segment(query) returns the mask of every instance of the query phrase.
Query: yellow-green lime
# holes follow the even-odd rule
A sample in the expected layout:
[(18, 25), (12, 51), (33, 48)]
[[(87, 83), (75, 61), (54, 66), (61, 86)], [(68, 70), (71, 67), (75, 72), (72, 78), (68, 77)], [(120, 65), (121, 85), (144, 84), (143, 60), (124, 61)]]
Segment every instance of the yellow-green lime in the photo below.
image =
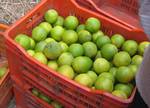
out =
[(72, 54), (68, 52), (65, 52), (63, 53), (59, 56), (58, 61), (57, 61), (60, 66), (63, 65), (71, 65), (74, 58)]
[(93, 66), (96, 73), (99, 74), (103, 72), (108, 72), (110, 68), (110, 64), (109, 63), (106, 59), (102, 58), (99, 58), (95, 60)]
[(63, 65), (61, 66), (57, 69), (58, 73), (59, 73), (64, 76), (70, 79), (73, 79), (75, 75), (74, 71), (71, 66), (67, 65)]

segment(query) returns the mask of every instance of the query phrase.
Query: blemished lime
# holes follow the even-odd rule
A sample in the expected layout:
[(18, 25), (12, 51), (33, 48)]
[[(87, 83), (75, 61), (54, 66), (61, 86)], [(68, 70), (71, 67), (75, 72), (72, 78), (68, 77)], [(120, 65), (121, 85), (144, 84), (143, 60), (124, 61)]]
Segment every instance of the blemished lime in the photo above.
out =
[(50, 42), (45, 46), (45, 47), (43, 51), (43, 52), (48, 59), (54, 59), (58, 58), (61, 54), (62, 53), (62, 49), (59, 43), (57, 42), (52, 42), (54, 41)]

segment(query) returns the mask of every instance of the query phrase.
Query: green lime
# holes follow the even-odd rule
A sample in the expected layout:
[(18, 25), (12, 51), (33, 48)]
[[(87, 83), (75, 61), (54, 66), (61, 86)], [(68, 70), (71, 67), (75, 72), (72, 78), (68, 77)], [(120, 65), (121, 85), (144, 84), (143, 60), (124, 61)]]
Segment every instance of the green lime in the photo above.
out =
[(91, 41), (92, 37), (92, 35), (90, 34), (91, 33), (86, 30), (80, 30), (82, 31), (78, 32), (78, 39), (80, 43), (82, 43), (86, 42)]
[(84, 24), (80, 24), (77, 28), (76, 31), (77, 33), (81, 31), (81, 30), (85, 30), (85, 25)]
[(84, 86), (91, 87), (93, 82), (92, 81), (91, 77), (87, 74), (83, 74), (85, 73), (81, 74), (80, 74), (76, 76), (74, 80), (76, 80), (74, 81)]
[(61, 41), (63, 33), (64, 33), (64, 28), (60, 26), (55, 26), (55, 27), (51, 29), (50, 33), (51, 37), (57, 41)]
[(84, 49), (82, 45), (77, 43), (70, 45), (68, 51), (75, 57), (82, 56), (84, 53)]
[(115, 83), (115, 79), (113, 75), (114, 74), (112, 74), (108, 72), (104, 72), (102, 73), (97, 77), (99, 78), (103, 77), (109, 79), (114, 83)]
[(63, 107), (59, 102), (55, 101), (51, 102), (51, 105), (55, 108), (63, 108)]
[(112, 60), (114, 56), (118, 51), (117, 47), (115, 45), (111, 44), (106, 44), (101, 48), (101, 52), (102, 56), (103, 57), (108, 60)]
[(125, 39), (122, 35), (118, 34), (114, 34), (111, 38), (111, 40), (112, 44), (113, 44), (118, 48), (119, 48), (124, 44), (125, 40)]
[(7, 68), (5, 67), (1, 67), (0, 70), (0, 78), (1, 78), (6, 74), (7, 70)]
[(54, 41), (57, 42), (52, 38), (46, 38), (44, 41), (47, 43)]
[(57, 61), (60, 66), (63, 65), (71, 65), (74, 58), (72, 54), (68, 52), (65, 52), (63, 53), (59, 56), (58, 61)]
[(93, 62), (89, 57), (84, 56), (81, 56), (77, 57), (73, 60), (72, 65), (72, 66), (75, 71), (75, 72), (80, 73), (85, 73), (89, 71), (91, 69)]
[(109, 79), (104, 77), (100, 77), (99, 79), (98, 77), (95, 83), (95, 88), (98, 90), (103, 90), (108, 92), (112, 92), (113, 88), (113, 84), (112, 80)]
[(39, 93), (37, 89), (33, 88), (31, 92), (32, 92), (32, 94), (38, 97), (39, 95)]
[(134, 76), (135, 77), (138, 70), (138, 69), (137, 65), (129, 65), (130, 70), (133, 72)]
[(141, 42), (138, 47), (138, 53), (141, 55), (143, 55), (145, 50), (150, 44), (150, 42), (146, 41), (142, 42)]
[(27, 50), (27, 53), (31, 56), (33, 56), (35, 53), (35, 51), (33, 50)]
[(63, 26), (64, 22), (64, 18), (62, 16), (58, 16), (57, 20), (54, 24), (54, 26)]
[(110, 68), (110, 64), (109, 63), (106, 59), (102, 58), (99, 58), (95, 60), (93, 66), (96, 73), (99, 74), (103, 72), (108, 72)]
[(77, 25), (78, 27), (79, 22), (77, 17), (73, 16), (67, 16), (64, 21), (64, 27), (67, 29), (72, 29), (70, 30), (76, 29)]
[(95, 83), (95, 82), (97, 78), (97, 74), (93, 71), (88, 71), (87, 73), (90, 77), (91, 78), (93, 83)]
[(46, 64), (47, 64), (47, 59), (43, 53), (42, 52), (38, 52), (34, 54), (33, 57), (34, 58), (41, 63)]
[(47, 11), (44, 16), (45, 19), (48, 23), (53, 24), (57, 21), (58, 15), (57, 11), (53, 9), (51, 9)]
[(93, 33), (97, 32), (100, 28), (100, 24), (101, 25), (99, 20), (97, 18), (91, 17), (87, 19), (85, 23), (86, 30), (87, 30), (92, 33)]
[(73, 79), (75, 75), (74, 71), (71, 66), (67, 65), (63, 65), (61, 66), (57, 69), (58, 73), (59, 73), (64, 76), (70, 79)]
[(55, 59), (61, 55), (62, 51), (62, 49), (59, 43), (55, 42), (51, 41), (53, 42), (49, 42), (45, 47), (43, 51), (43, 52), (48, 59)]
[(35, 45), (35, 41), (31, 38), (30, 39), (30, 49), (34, 49)]
[(125, 93), (123, 91), (119, 90), (114, 90), (112, 93), (113, 95), (123, 99), (127, 99), (127, 97)]
[(61, 41), (62, 42), (59, 42), (60, 45), (62, 49), (62, 52), (67, 52), (69, 47), (68, 46), (67, 44)]
[(48, 67), (54, 70), (57, 70), (58, 69), (58, 65), (56, 61), (49, 61), (47, 65)]
[(142, 64), (143, 57), (139, 55), (136, 55), (132, 57), (131, 65), (132, 64), (139, 66), (140, 66), (141, 62)]
[(51, 103), (51, 99), (47, 96), (44, 94), (40, 93), (39, 96), (39, 98), (48, 103)]
[(48, 34), (49, 34), (52, 28), (51, 24), (50, 24), (47, 22), (42, 22), (42, 24), (41, 22), (39, 26), (45, 29), (47, 33)]
[(42, 27), (39, 26), (35, 27), (32, 31), (32, 38), (36, 41), (40, 41), (45, 40), (47, 36), (47, 31)]
[(72, 30), (67, 30), (63, 33), (62, 37), (62, 41), (69, 45), (74, 43), (78, 41), (78, 36), (76, 32)]
[(134, 78), (134, 74), (133, 73), (130, 69), (129, 67), (128, 67), (123, 66), (119, 67), (116, 73), (116, 79), (121, 83), (127, 83), (131, 82)]
[(119, 83), (115, 85), (115, 90), (119, 90), (124, 92), (127, 96), (128, 98), (130, 96), (132, 92), (132, 88), (127, 84), (126, 84)]
[(125, 51), (121, 51), (119, 52), (114, 56), (113, 61), (114, 65), (118, 67), (123, 66), (127, 66), (131, 63), (131, 59), (130, 55), (126, 52)]
[(97, 52), (97, 46), (92, 42), (85, 42), (83, 45), (85, 56), (92, 58), (96, 56)]
[(137, 52), (138, 46), (137, 42), (133, 40), (129, 40), (125, 41), (122, 47), (122, 50), (127, 52), (131, 55), (129, 56), (132, 56)]
[(45, 41), (41, 41), (37, 43), (35, 47), (35, 52), (42, 52), (47, 44)]
[(20, 34), (15, 37), (15, 41), (20, 45), (26, 50), (30, 49), (31, 45), (30, 47), (31, 43), (31, 41), (29, 37), (27, 35), (23, 34)]
[(111, 43), (111, 41), (109, 37), (107, 36), (101, 36), (97, 38), (96, 43), (97, 47), (100, 49), (106, 44)]
[(99, 31), (93, 34), (92, 39), (95, 44), (97, 42), (95, 41), (99, 38), (98, 37), (104, 36), (104, 33), (103, 32), (99, 30)]

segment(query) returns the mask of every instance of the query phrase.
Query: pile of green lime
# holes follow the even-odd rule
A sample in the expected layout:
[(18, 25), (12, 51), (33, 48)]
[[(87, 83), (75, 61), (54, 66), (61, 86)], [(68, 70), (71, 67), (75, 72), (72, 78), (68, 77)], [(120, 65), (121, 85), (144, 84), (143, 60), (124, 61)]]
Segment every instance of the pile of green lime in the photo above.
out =
[(35, 96), (39, 98), (45, 102), (53, 106), (53, 108), (63, 108), (63, 106), (58, 102), (54, 100), (53, 100), (49, 97), (37, 89), (35, 88), (34, 87), (31, 91), (31, 93)]
[(30, 37), (24, 34), (20, 34), (16, 36), (15, 41), (23, 47), (27, 52), (31, 56), (40, 62), (46, 65), (51, 69), (55, 70), (58, 73), (70, 79), (71, 79), (80, 84), (87, 87), (98, 90), (103, 90), (109, 92), (118, 97), (126, 99), (130, 97), (133, 89), (133, 84), (136, 73), (142, 61), (144, 52), (150, 43), (145, 41), (138, 44), (135, 40), (126, 40), (123, 36), (119, 34), (115, 34), (110, 37), (106, 35), (100, 30), (101, 26), (101, 22), (97, 18), (91, 17), (86, 20), (84, 24), (80, 24), (78, 18), (75, 16), (68, 16), (65, 18), (59, 15), (57, 11), (53, 9), (51, 9), (46, 12), (44, 17), (45, 21), (40, 23), (37, 27), (33, 28), (32, 32), (32, 36)]

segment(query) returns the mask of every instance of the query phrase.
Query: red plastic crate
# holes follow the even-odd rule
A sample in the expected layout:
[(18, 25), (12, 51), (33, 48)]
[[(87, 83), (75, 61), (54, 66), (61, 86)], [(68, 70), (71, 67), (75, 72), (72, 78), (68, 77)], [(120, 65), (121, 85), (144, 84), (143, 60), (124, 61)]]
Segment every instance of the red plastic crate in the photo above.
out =
[[(31, 84), (22, 85), (22, 83), (18, 80), (17, 79), (19, 78), (15, 77), (12, 77), (14, 90), (16, 101), (17, 108), (19, 107), (20, 108), (53, 108), (53, 106), (45, 102), (32, 94), (31, 91), (32, 88), (35, 88), (35, 86)], [(38, 90), (42, 92), (48, 96), (52, 98), (50, 99), (55, 99), (51, 96), (53, 95), (48, 95), (43, 91), (39, 89)], [(65, 108), (67, 108), (66, 106)]]
[[(136, 31), (124, 26), (117, 22), (106, 17), (81, 7), (73, 0), (44, 0), (39, 4), (34, 8), (34, 9), (21, 19), (14, 24), (6, 33), (7, 38), (6, 40), (6, 44), (9, 66), (12, 72), (11, 75), (18, 76), (18, 77), (24, 84), (28, 83), (32, 83), (35, 87), (39, 88), (48, 92), (48, 91), (65, 100), (75, 107), (82, 108), (82, 107), (87, 108), (87, 107), (100, 108), (98, 107), (105, 108), (127, 108), (132, 102), (135, 94), (136, 88), (133, 92), (130, 98), (125, 100), (116, 97), (109, 93), (104, 92), (99, 90), (92, 90), (86, 87), (84, 87), (78, 84), (71, 80), (69, 80), (63, 76), (54, 71), (50, 69), (45, 65), (40, 63), (27, 54), (26, 51), (13, 40), (16, 35), (20, 33), (24, 33), (30, 35), (33, 28), (34, 27), (40, 23), (43, 19), (44, 14), (48, 9), (52, 8), (56, 9), (59, 13), (61, 15), (65, 17), (66, 16), (72, 14), (77, 16), (81, 22), (83, 22), (89, 17), (94, 17), (98, 18), (101, 22), (102, 26), (101, 28), (106, 34), (110, 36), (115, 33), (119, 33), (123, 35), (127, 39), (133, 39), (139, 42), (141, 41), (148, 40), (146, 36), (140, 31), (136, 30)], [(61, 10), (64, 9), (63, 11)]]
[[(8, 29), (9, 26), (5, 25), (0, 23), (0, 61), (2, 61), (4, 57), (6, 57), (5, 44), (4, 32), (7, 28)], [(2, 58), (2, 59), (1, 60), (1, 58)], [(6, 60), (5, 59), (5, 61), (6, 61)]]
[(126, 26), (134, 29), (139, 29), (143, 30), (141, 26), (139, 17), (138, 12), (139, 7), (138, 0), (76, 0), (76, 2), (80, 5), (93, 11), (106, 16)]
[[(8, 69), (4, 76), (0, 79), (0, 108), (7, 108), (8, 106), (8, 104), (12, 98), (13, 97), (12, 86), (10, 76), (9, 71)], [(5, 46), (5, 41), (4, 43), (5, 39), (4, 36), (4, 32), (7, 28), (8, 30), (8, 26), (3, 24), (0, 24), (0, 67), (5, 66), (7, 66), (7, 61), (5, 57), (6, 57)]]

